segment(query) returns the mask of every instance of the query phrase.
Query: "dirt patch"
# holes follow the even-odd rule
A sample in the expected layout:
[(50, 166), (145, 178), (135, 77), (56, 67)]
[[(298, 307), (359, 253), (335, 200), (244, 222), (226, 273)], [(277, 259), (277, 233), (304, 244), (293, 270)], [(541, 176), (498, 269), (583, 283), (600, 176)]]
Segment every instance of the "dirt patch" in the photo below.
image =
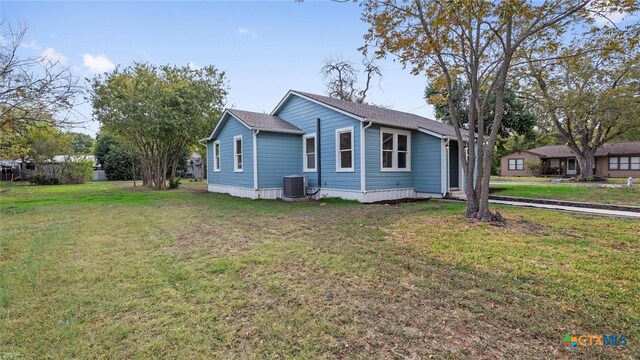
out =
[(546, 225), (530, 221), (522, 218), (506, 222), (506, 228), (519, 233), (535, 234), (540, 235), (548, 235), (552, 233), (551, 229)]

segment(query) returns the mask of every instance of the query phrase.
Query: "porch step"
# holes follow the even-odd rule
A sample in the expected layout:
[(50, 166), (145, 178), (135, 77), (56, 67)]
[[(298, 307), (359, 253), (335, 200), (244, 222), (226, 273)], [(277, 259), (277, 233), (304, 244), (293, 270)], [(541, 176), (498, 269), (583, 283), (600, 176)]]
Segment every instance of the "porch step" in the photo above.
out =
[(450, 191), (448, 195), (450, 198), (466, 200), (466, 193), (463, 191)]

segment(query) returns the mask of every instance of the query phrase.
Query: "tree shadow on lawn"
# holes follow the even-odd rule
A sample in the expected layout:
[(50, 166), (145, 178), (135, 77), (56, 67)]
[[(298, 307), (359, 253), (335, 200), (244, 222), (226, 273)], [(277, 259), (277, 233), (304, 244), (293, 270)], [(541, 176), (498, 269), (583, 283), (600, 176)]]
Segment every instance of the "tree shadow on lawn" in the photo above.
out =
[[(579, 348), (570, 351), (562, 342), (565, 333), (598, 333), (610, 328), (611, 322), (597, 323), (602, 319), (589, 320), (589, 313), (579, 314), (563, 308), (559, 299), (567, 288), (540, 278), (518, 276), (507, 272), (488, 272), (474, 266), (460, 265), (430, 256), (389, 238), (389, 231), (382, 224), (398, 220), (407, 214), (406, 208), (349, 206), (279, 216), (289, 217), (287, 222), (268, 217), (236, 218), (236, 235), (210, 236), (199, 248), (218, 247), (219, 238), (233, 239), (245, 233), (244, 242), (227, 241), (223, 251), (203, 251), (200, 256), (212, 256), (227, 269), (233, 270), (228, 273), (239, 286), (225, 294), (225, 303), (230, 304), (222, 318), (227, 334), (220, 350), (224, 356), (286, 357), (295, 356), (354, 358), (395, 358), (399, 357), (424, 358), (430, 355), (455, 358), (541, 358), (578, 356), (582, 358), (631, 358), (638, 355), (635, 349), (609, 349)], [(526, 222), (522, 231), (547, 232), (544, 227)], [(539, 288), (543, 284), (559, 291), (555, 298)], [(418, 206), (408, 211), (415, 214), (424, 210)], [(219, 272), (202, 276), (220, 276)], [(260, 233), (254, 229), (269, 229)]]

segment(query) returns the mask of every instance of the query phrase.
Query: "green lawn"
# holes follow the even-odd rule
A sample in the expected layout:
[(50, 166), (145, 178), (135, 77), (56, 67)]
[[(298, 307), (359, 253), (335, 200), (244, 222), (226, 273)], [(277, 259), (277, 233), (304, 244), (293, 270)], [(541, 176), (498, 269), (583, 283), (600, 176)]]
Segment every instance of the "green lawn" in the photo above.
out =
[(609, 204), (640, 206), (640, 186), (611, 188), (603, 188), (596, 186), (590, 186), (567, 184), (542, 184), (538, 185), (528, 184), (492, 184), (493, 195), (507, 196), (529, 198), (548, 199)]
[[(640, 222), (528, 209), (499, 207), (509, 225), (498, 227), (463, 219), (463, 204), (432, 201), (395, 206), (365, 205), (342, 201), (285, 203), (280, 201), (254, 201), (207, 193), (203, 184), (187, 183), (180, 190), (160, 192), (132, 188), (130, 183), (93, 183), (51, 187), (17, 186), (0, 196), (0, 358), (398, 358), (556, 358), (640, 358)], [(561, 343), (565, 334), (626, 334), (630, 344), (624, 348), (578, 348), (570, 351)]]

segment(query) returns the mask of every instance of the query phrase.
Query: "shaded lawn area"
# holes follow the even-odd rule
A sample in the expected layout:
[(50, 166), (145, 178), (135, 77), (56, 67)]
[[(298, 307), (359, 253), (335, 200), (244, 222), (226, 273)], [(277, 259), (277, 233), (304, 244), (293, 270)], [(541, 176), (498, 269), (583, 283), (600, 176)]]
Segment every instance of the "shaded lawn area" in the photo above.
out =
[[(204, 192), (204, 184), (187, 183), (181, 190), (160, 192), (132, 188), (129, 183), (92, 183), (83, 185), (43, 187), (17, 186), (0, 197), (0, 357), (50, 358), (71, 357), (255, 358), (276, 357), (331, 358), (397, 358), (406, 357), (471, 358), (548, 358), (552, 357), (609, 358), (636, 358), (640, 356), (640, 221), (574, 216), (566, 213), (499, 207), (510, 223), (505, 228), (464, 220), (462, 204), (435, 201), (388, 206), (335, 202), (286, 203), (279, 201), (254, 201)], [(561, 343), (565, 334), (625, 334), (631, 343), (625, 348), (578, 348), (570, 351)]]
[(549, 199), (571, 201), (599, 203), (600, 204), (614, 204), (621, 205), (640, 206), (640, 186), (612, 188), (603, 188), (595, 186), (576, 185), (568, 184), (546, 184), (542, 185), (524, 184), (494, 184), (490, 186), (494, 195), (528, 198)]

